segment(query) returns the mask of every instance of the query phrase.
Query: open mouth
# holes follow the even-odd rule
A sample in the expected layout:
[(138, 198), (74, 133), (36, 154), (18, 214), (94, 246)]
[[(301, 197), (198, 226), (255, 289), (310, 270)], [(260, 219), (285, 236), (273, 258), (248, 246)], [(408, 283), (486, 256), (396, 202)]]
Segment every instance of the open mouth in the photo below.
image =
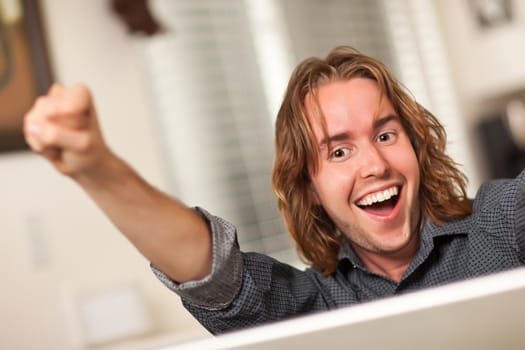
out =
[(395, 207), (399, 199), (400, 190), (397, 186), (393, 186), (386, 189), (366, 196), (361, 199), (356, 203), (358, 207), (370, 214), (378, 216), (388, 216), (392, 211)]

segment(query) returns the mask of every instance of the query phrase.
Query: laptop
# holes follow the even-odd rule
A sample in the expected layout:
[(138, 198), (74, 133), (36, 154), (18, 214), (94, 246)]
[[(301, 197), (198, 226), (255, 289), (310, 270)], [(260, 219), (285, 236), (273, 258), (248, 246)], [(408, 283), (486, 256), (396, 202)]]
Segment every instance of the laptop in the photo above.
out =
[(322, 350), (329, 349), (365, 349), (442, 350), (459, 349), (464, 350), (525, 349), (525, 267), (468, 280), (339, 309), (274, 323), (211, 338), (159, 348), (159, 350), (197, 350), (218, 349), (257, 350), (280, 349)]

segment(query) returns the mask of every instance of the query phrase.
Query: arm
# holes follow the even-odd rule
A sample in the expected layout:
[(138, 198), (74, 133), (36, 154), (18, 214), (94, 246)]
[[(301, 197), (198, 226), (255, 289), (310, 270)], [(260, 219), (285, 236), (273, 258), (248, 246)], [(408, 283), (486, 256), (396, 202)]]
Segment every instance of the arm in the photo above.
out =
[(70, 177), (79, 184), (137, 249), (159, 269), (176, 281), (183, 282), (202, 278), (210, 273), (212, 261), (210, 232), (206, 222), (195, 211), (151, 186), (124, 162), (111, 152), (105, 143), (97, 121), (96, 113), (89, 90), (80, 83), (70, 88), (54, 85), (46, 96), (40, 97), (25, 117), (24, 130), (27, 142), (33, 150), (48, 159), (58, 171)]

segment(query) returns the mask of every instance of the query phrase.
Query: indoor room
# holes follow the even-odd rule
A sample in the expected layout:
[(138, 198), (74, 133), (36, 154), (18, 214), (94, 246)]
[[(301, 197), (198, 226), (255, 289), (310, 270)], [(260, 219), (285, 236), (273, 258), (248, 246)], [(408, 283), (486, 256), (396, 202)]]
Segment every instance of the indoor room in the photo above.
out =
[(303, 270), (305, 266), (295, 250), (272, 189), (275, 121), (291, 72), (298, 63), (310, 56), (323, 57), (337, 45), (349, 45), (387, 64), (417, 102), (429, 109), (446, 128), (448, 153), (468, 178), (467, 195), (473, 197), (482, 183), (495, 178), (515, 178), (525, 166), (525, 1), (515, 0), (97, 0), (0, 0), (0, 232), (0, 268), (4, 277), (0, 294), (1, 349), (108, 350), (155, 349), (213, 337), (183, 306), (178, 296), (161, 283), (150, 268), (150, 262), (123, 236), (107, 216), (73, 180), (57, 172), (49, 162), (29, 149), (22, 134), (24, 115), (54, 81), (69, 87), (80, 81), (91, 90), (102, 132), (109, 147), (151, 185), (191, 206), (199, 206), (236, 224), (241, 250), (260, 252)]

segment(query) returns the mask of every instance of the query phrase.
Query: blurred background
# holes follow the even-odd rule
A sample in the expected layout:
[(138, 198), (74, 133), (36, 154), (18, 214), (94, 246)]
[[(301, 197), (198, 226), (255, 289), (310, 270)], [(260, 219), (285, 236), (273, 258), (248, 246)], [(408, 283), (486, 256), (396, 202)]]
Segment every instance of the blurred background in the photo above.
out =
[[(469, 195), (474, 195), (481, 182), (491, 178), (515, 176), (525, 165), (525, 68), (525, 2), (516, 0), (127, 0), (42, 0), (0, 0), (1, 27), (0, 38), (0, 128), (20, 127), (20, 113), (8, 122), (7, 109), (28, 98), (23, 94), (7, 98), (3, 84), (13, 69), (24, 65), (8, 35), (30, 2), (39, 5), (42, 36), (26, 45), (39, 46), (48, 58), (48, 68), (32, 64), (34, 76), (46, 71), (53, 80), (69, 85), (82, 80), (92, 89), (104, 133), (110, 146), (154, 185), (192, 205), (200, 205), (237, 224), (242, 248), (266, 253), (300, 266), (278, 213), (270, 182), (273, 153), (273, 122), (291, 70), (300, 60), (312, 56), (325, 56), (335, 45), (350, 45), (387, 63), (420, 103), (432, 111), (448, 129), (450, 153), (470, 178)], [(178, 297), (161, 285), (151, 273), (148, 262), (123, 238), (94, 204), (72, 181), (56, 173), (46, 161), (17, 145), (0, 153), (0, 270), (3, 280), (0, 290), (0, 347), (4, 349), (145, 349), (210, 335), (182, 308)], [(29, 84), (20, 91), (40, 92), (39, 88)], [(39, 60), (46, 59), (26, 53), (24, 57)]]

